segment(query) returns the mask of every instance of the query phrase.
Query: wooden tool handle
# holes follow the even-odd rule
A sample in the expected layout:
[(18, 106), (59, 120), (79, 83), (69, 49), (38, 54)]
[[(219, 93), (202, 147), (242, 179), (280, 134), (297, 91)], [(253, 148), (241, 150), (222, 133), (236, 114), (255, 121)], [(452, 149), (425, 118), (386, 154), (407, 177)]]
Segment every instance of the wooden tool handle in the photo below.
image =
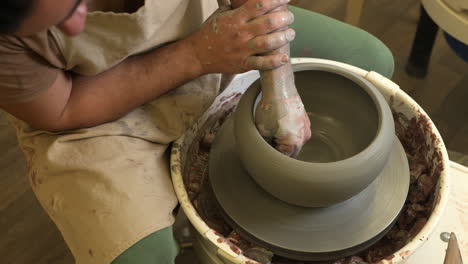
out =
[(444, 259), (444, 264), (463, 264), (463, 262), (459, 247), (458, 241), (455, 234), (451, 232), (450, 238), (446, 252), (445, 261)]

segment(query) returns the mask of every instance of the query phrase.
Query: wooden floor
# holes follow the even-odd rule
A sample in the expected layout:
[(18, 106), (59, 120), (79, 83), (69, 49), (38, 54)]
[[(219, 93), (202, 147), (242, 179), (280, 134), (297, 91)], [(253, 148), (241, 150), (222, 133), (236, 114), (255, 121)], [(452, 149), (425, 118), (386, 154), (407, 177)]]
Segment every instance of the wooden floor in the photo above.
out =
[[(396, 70), (394, 81), (400, 85), (402, 89), (409, 93), (430, 115), (440, 130), (449, 149), (456, 152), (451, 152), (451, 158), (468, 166), (468, 65), (454, 54), (440, 36), (434, 49), (429, 75), (426, 79), (420, 80), (409, 77), (405, 74), (404, 69), (414, 35), (419, 11), (419, 0), (366, 0), (363, 13), (361, 27), (380, 38), (394, 53), (396, 64)], [(17, 146), (13, 130), (9, 127), (4, 119), (0, 115), (0, 263), (24, 264), (28, 263), (43, 264), (73, 263), (73, 259), (56, 228), (40, 207), (29, 187), (25, 173), (25, 163)], [(297, 0), (295, 4), (341, 20), (344, 16), (345, 0)], [(189, 258), (183, 263), (193, 263), (193, 259)]]
[[(392, 51), (395, 59), (396, 69), (393, 80), (416, 100), (431, 117), (440, 131), (448, 148), (458, 152), (468, 154), (468, 103), (468, 64), (454, 54), (439, 32), (432, 56), (428, 76), (422, 80), (412, 78), (405, 73), (404, 69), (410, 50), (419, 16), (420, 1), (414, 0), (365, 0), (360, 27), (381, 39)], [(345, 15), (345, 5), (343, 0), (298, 0), (293, 1), (296, 5), (328, 15), (337, 19), (343, 19)]]

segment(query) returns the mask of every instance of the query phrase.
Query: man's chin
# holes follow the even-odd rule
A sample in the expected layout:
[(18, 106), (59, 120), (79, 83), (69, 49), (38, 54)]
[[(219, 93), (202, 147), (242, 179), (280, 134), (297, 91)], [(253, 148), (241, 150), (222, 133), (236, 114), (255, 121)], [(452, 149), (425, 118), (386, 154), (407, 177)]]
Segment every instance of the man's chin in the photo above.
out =
[(82, 26), (68, 27), (63, 27), (59, 25), (58, 28), (59, 29), (65, 34), (69, 36), (74, 36), (79, 35), (82, 31), (83, 33), (84, 27), (84, 23)]
[(86, 3), (84, 0), (72, 16), (65, 21), (58, 25), (57, 26), (62, 32), (69, 36), (74, 36), (79, 34), (84, 30), (86, 22), (87, 12), (87, 8)]
[(78, 35), (82, 32), (83, 32), (85, 27), (86, 21), (86, 17), (85, 17), (81, 19), (83, 20), (77, 21), (67, 21), (63, 23), (58, 25), (57, 28), (63, 32), (65, 34), (69, 36), (74, 36)]

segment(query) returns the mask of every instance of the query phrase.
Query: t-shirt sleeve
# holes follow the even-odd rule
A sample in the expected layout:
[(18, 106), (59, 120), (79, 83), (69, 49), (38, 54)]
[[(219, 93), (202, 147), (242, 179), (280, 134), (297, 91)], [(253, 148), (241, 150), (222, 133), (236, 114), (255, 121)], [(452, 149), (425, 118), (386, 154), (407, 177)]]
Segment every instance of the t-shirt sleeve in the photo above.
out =
[(38, 96), (41, 92), (46, 91), (55, 81), (60, 70), (47, 63), (43, 58), (27, 47), (22, 45), (21, 42), (15, 42), (4, 38), (0, 38), (0, 104), (4, 104), (25, 102), (33, 99)]

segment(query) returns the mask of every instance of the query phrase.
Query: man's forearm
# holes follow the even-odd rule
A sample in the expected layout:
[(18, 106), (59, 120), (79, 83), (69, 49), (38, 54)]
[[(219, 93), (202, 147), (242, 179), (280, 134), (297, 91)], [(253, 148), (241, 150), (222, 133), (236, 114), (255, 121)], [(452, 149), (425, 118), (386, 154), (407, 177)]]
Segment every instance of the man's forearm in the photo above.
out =
[(93, 126), (117, 119), (135, 108), (165, 93), (170, 90), (202, 75), (202, 71), (187, 42), (179, 41), (145, 54), (132, 57), (128, 59), (111, 69), (96, 76), (90, 77), (74, 77), (69, 99), (61, 116), (62, 129)]

